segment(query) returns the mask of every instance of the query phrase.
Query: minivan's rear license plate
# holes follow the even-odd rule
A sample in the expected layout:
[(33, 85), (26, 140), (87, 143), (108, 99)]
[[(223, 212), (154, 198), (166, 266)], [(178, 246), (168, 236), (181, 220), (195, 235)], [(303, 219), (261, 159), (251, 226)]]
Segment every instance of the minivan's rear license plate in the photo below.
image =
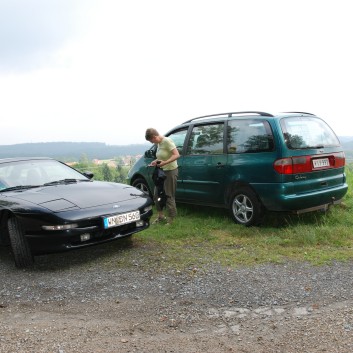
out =
[(319, 168), (328, 167), (330, 166), (329, 159), (327, 158), (323, 158), (321, 159), (317, 159), (313, 160), (313, 165), (314, 169)]
[(138, 211), (134, 211), (128, 213), (115, 215), (113, 216), (107, 217), (103, 219), (105, 229), (118, 226), (120, 225), (134, 222), (140, 219), (140, 212)]

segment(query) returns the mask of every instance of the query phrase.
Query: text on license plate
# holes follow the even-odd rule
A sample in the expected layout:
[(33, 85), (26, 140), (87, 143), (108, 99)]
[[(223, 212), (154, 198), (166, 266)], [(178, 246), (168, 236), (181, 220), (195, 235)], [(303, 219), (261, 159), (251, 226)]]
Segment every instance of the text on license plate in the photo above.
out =
[(327, 158), (323, 158), (321, 159), (317, 159), (313, 160), (313, 165), (314, 169), (317, 168), (328, 167), (330, 166), (329, 159)]
[(140, 212), (138, 211), (134, 211), (132, 212), (127, 213), (123, 214), (120, 214), (104, 218), (104, 228), (106, 228), (115, 227), (120, 225), (134, 222), (140, 219)]

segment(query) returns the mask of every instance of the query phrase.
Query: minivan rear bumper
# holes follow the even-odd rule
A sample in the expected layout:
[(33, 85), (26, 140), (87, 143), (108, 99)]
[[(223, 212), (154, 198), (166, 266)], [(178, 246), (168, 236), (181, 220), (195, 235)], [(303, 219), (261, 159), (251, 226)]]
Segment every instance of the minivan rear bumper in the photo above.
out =
[(316, 190), (311, 192), (292, 194), (287, 193), (288, 190), (293, 190), (291, 186), (283, 184), (274, 185), (276, 184), (256, 186), (255, 190), (258, 191), (258, 195), (262, 195), (261, 201), (265, 208), (270, 211), (290, 211), (300, 213), (312, 211), (326, 208), (330, 205), (337, 203), (344, 197), (348, 189), (348, 185), (345, 183), (341, 185), (321, 190)]

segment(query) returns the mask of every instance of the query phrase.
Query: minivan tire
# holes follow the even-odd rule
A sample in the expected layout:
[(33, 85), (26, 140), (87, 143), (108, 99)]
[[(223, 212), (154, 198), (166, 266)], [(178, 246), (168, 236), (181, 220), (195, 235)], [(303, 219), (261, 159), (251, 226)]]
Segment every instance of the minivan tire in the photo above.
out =
[(262, 222), (264, 215), (264, 208), (254, 191), (248, 187), (241, 187), (241, 188), (234, 190), (231, 196), (230, 201), (230, 207), (229, 207), (233, 220), (237, 223), (246, 226), (254, 226), (258, 225)]
[(133, 186), (140, 190), (146, 194), (150, 196), (152, 196), (152, 194), (145, 179), (142, 178), (138, 178), (133, 181), (132, 186)]

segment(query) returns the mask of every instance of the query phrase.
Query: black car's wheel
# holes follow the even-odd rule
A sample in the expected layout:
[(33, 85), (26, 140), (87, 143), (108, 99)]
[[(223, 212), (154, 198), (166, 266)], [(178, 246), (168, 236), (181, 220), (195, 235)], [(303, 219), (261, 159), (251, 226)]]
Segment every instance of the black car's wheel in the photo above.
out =
[(27, 240), (24, 235), (21, 225), (15, 217), (8, 218), (8, 229), (10, 241), (11, 246), (14, 257), (16, 267), (22, 268), (30, 266), (34, 263), (34, 259), (28, 244)]
[(141, 178), (137, 178), (139, 179), (134, 180), (132, 184), (132, 186), (133, 186), (139, 189), (148, 195), (151, 196), (152, 194), (145, 179)]
[(251, 226), (258, 225), (262, 221), (264, 214), (264, 210), (263, 206), (252, 189), (245, 187), (237, 189), (233, 193), (231, 199), (230, 206), (230, 210), (233, 218), (235, 222), (247, 226)]

